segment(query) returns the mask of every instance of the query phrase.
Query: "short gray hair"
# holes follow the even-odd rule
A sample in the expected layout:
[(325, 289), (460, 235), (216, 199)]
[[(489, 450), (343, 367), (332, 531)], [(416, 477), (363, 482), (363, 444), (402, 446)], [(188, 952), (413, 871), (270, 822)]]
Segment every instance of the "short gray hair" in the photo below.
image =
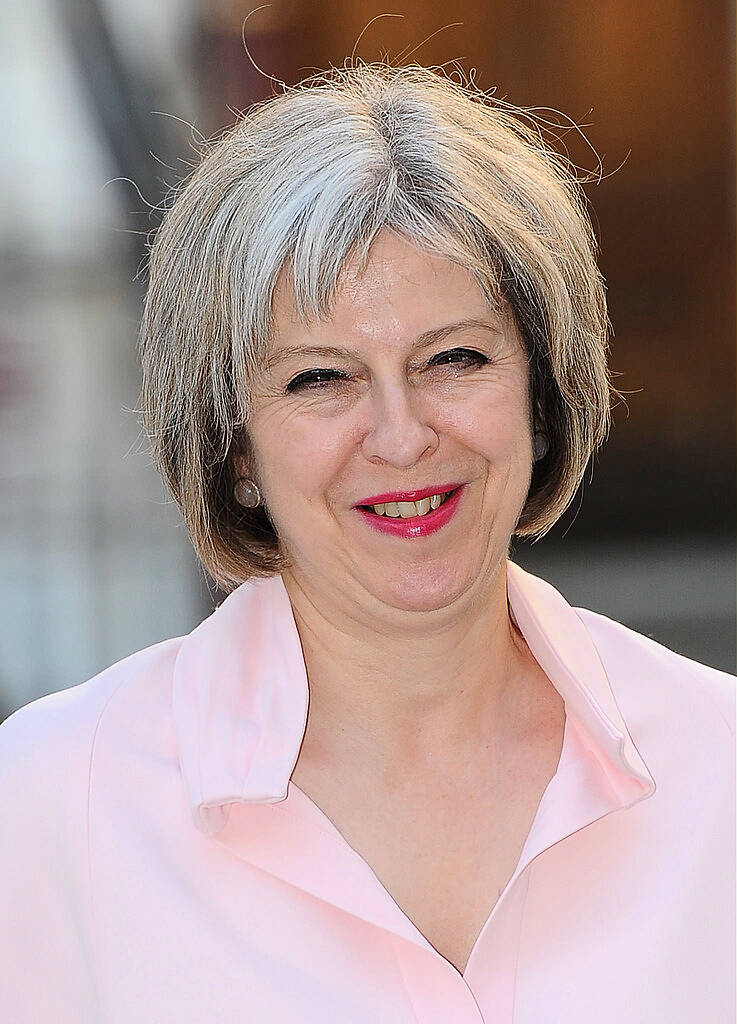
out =
[(390, 228), (425, 250), (452, 260), (472, 272), (493, 308), (510, 305), (528, 353), (533, 409), (549, 440), (549, 453), (537, 463), (516, 534), (537, 537), (547, 532), (572, 500), (592, 452), (602, 443), (609, 426), (611, 388), (605, 359), (609, 329), (603, 281), (596, 263), (596, 244), (580, 182), (567, 161), (546, 142), (538, 125), (511, 106), (426, 67), (356, 64), (317, 75), (248, 110), (228, 133), (212, 144), (189, 179), (178, 189), (150, 250), (148, 289), (141, 329), (142, 411), (157, 464), (181, 510), (196, 551), (211, 576), (227, 591), (251, 576), (275, 574), (284, 566), (276, 532), (265, 509), (244, 510), (233, 497), (235, 453), (248, 455), (249, 390), (267, 355), (273, 328), (272, 298), (281, 271), (290, 271), (298, 314), (306, 322), (328, 315), (340, 276), (349, 258), (364, 264), (379, 230)]

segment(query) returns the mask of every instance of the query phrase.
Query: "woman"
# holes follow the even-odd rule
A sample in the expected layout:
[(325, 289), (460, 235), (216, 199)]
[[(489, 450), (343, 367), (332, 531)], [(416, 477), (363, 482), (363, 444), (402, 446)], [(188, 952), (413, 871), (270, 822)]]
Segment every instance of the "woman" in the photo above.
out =
[(333, 72), (252, 109), (207, 155), (174, 201), (153, 247), (143, 331), (143, 407), (154, 450), (204, 566), (230, 595), (193, 633), (137, 653), (80, 687), (44, 698), (15, 714), (0, 730), (5, 1013), (18, 1022), (458, 1022), (686, 1024), (732, 1020), (733, 678), (678, 656), (601, 615), (572, 609), (556, 591), (507, 560), (512, 536), (542, 535), (566, 508), (608, 426), (607, 320), (592, 236), (577, 183), (536, 134), (502, 107), (424, 69), (371, 66)]

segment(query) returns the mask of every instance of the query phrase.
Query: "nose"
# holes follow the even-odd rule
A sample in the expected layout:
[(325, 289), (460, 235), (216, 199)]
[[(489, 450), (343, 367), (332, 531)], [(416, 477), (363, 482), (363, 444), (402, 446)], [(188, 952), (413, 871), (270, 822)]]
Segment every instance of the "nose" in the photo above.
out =
[(438, 447), (439, 439), (435, 430), (427, 421), (427, 417), (418, 406), (417, 396), (411, 394), (411, 389), (407, 384), (393, 383), (373, 391), (370, 401), (369, 423), (362, 442), (363, 454), (373, 464), (387, 464), (402, 468), (411, 467), (427, 454), (432, 454)]

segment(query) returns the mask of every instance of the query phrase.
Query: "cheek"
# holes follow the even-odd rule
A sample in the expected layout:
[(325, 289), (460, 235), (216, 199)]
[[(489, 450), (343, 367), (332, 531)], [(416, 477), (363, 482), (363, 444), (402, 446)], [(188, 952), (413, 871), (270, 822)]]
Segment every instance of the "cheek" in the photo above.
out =
[(531, 431), (527, 409), (523, 402), (505, 401), (497, 396), (486, 401), (469, 403), (452, 410), (447, 410), (444, 418), (447, 430), (467, 448), (480, 454), (490, 462), (506, 462), (520, 458), (528, 460), (531, 448)]
[(318, 498), (334, 483), (347, 459), (355, 448), (355, 440), (346, 428), (325, 419), (310, 419), (292, 416), (288, 417), (273, 417), (270, 422), (261, 422), (252, 435), (259, 475), (274, 512), (293, 509), (293, 502), (301, 497), (309, 500)]

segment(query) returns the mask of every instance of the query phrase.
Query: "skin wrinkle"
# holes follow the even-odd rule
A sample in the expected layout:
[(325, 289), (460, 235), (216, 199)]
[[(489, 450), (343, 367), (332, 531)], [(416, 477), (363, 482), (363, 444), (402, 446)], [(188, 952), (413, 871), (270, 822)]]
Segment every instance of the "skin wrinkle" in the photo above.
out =
[[(267, 370), (272, 370), (290, 358), (300, 358), (306, 355), (319, 355), (350, 359), (353, 355), (351, 350), (333, 346), (280, 346), (275, 350), (271, 351), (266, 362)], [(479, 318), (467, 318), (453, 324), (442, 325), (422, 333), (413, 343), (412, 350), (417, 351), (449, 336), (455, 331), (477, 328), (496, 334), (501, 333), (498, 327)], [(370, 330), (370, 324), (366, 328)]]

